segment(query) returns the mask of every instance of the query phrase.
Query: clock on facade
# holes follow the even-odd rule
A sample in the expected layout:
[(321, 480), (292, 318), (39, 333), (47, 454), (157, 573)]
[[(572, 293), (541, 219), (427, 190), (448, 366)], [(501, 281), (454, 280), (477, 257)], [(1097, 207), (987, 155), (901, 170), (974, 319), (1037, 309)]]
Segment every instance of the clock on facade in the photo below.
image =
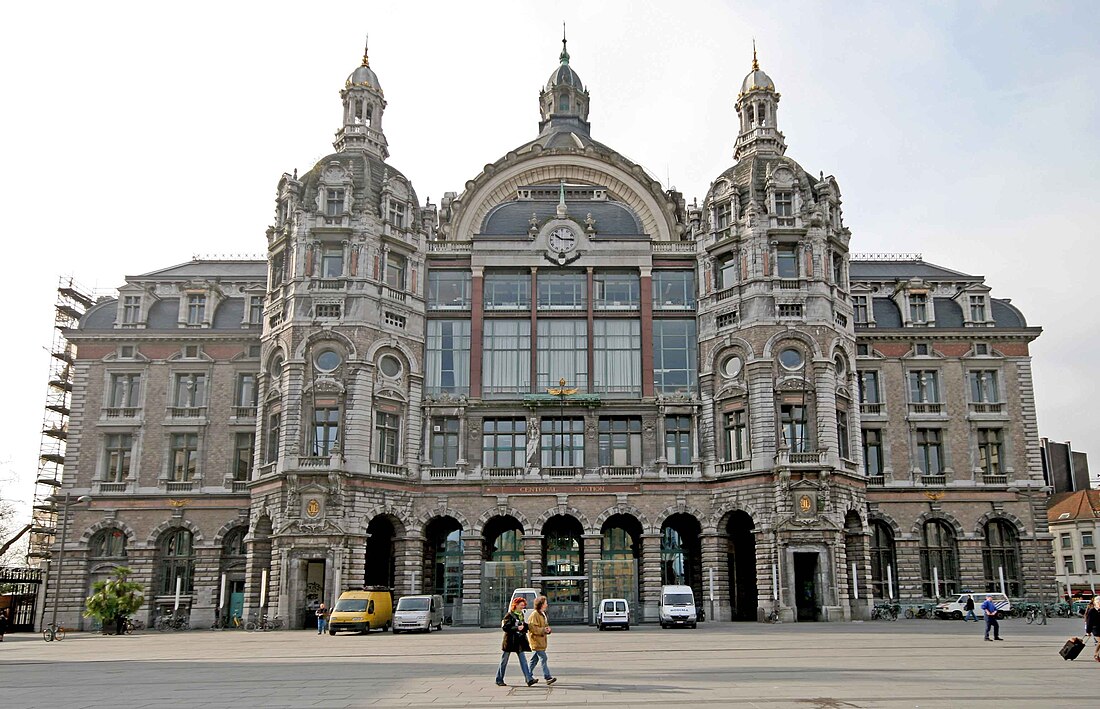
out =
[(572, 229), (563, 226), (556, 228), (549, 233), (548, 244), (551, 249), (559, 253), (565, 253), (573, 250), (577, 244), (577, 237), (575, 233)]

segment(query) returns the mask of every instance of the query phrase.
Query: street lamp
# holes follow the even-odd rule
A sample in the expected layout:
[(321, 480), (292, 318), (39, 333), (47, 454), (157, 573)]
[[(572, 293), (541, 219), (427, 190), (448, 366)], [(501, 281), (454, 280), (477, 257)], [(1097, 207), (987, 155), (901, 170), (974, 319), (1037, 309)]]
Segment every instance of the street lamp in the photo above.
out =
[(59, 599), (61, 570), (67, 536), (68, 518), (68, 507), (92, 501), (90, 496), (82, 495), (75, 500), (71, 500), (71, 493), (66, 493), (62, 502), (54, 495), (50, 499), (55, 505), (59, 505), (64, 509), (65, 513), (62, 519), (62, 529), (56, 569), (53, 605), (51, 617), (51, 626), (56, 627)]

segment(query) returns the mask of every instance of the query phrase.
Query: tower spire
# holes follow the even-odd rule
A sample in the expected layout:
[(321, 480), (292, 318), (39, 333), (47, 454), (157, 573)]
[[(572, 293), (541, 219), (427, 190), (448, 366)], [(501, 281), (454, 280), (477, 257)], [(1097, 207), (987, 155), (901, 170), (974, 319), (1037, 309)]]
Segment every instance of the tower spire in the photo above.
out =
[(563, 35), (562, 42), (563, 46), (562, 51), (559, 57), (561, 64), (568, 65), (569, 61), (569, 55), (567, 51), (566, 24), (563, 20)]
[(759, 70), (759, 66), (757, 58), (757, 54), (755, 42), (755, 38), (753, 38), (752, 43), (753, 47), (753, 51), (752, 70), (757, 71)]
[(369, 67), (368, 49), (369, 45), (369, 33), (365, 35), (364, 52), (362, 60), (362, 67)]

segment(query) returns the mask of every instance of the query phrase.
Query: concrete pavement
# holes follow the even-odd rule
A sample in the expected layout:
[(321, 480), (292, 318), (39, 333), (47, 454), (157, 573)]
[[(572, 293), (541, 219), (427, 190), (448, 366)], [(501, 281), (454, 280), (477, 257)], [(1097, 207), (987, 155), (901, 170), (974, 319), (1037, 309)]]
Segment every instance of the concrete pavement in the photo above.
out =
[(662, 630), (653, 626), (636, 627), (629, 632), (559, 627), (551, 639), (549, 659), (559, 683), (526, 688), (514, 657), (508, 671), (509, 688), (495, 687), (493, 680), (499, 657), (499, 631), (453, 628), (429, 635), (318, 636), (315, 631), (249, 632), (239, 631), (143, 632), (121, 638), (74, 633), (61, 643), (44, 643), (39, 635), (9, 635), (0, 646), (0, 705), (8, 709), (28, 707), (154, 707), (177, 706), (230, 707), (459, 707), (544, 705), (555, 706), (659, 707), (681, 705), (822, 709), (858, 707), (1078, 707), (1096, 704), (1100, 663), (1093, 662), (1091, 644), (1076, 662), (1064, 662), (1056, 652), (1069, 635), (1082, 633), (1080, 620), (1054, 619), (1046, 626), (1028, 626), (1021, 620), (1002, 621), (1005, 642), (983, 643), (981, 624), (932, 620), (831, 624), (703, 624), (696, 630)]

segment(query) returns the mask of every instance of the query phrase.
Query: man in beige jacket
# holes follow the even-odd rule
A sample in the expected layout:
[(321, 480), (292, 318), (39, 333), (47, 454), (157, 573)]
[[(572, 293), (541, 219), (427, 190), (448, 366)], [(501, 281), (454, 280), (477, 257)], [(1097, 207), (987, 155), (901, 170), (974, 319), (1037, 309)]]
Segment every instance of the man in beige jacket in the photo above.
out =
[(547, 613), (548, 599), (544, 596), (539, 596), (534, 603), (534, 609), (528, 620), (528, 636), (533, 655), (529, 664), (533, 676), (537, 664), (541, 661), (546, 685), (556, 683), (556, 678), (552, 676), (548, 664), (546, 653), (548, 638), (553, 629), (549, 626)]

